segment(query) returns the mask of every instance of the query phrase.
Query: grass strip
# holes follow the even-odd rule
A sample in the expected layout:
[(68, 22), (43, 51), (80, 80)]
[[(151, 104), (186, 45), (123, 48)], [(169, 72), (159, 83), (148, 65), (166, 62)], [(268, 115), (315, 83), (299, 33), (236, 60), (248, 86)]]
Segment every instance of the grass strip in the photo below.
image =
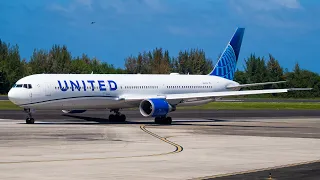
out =
[(17, 110), (22, 109), (22, 108), (12, 103), (11, 101), (7, 100), (1, 100), (0, 103), (0, 110)]

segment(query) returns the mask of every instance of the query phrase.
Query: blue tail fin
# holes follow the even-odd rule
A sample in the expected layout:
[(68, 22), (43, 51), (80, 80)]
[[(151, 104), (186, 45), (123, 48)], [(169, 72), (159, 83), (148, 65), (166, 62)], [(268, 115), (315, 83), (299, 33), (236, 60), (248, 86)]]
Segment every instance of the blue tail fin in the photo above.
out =
[(227, 46), (222, 54), (219, 59), (214, 68), (209, 75), (212, 75), (222, 77), (231, 80), (233, 80), (237, 62), (241, 46), (245, 28), (237, 28), (237, 29)]

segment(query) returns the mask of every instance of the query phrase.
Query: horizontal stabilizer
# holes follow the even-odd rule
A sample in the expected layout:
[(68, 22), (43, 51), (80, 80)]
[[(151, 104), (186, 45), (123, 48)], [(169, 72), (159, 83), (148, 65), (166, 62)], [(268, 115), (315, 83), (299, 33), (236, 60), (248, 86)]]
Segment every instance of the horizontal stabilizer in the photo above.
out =
[(225, 88), (229, 89), (240, 88), (248, 87), (259, 86), (263, 85), (278, 84), (287, 82), (285, 81), (278, 81), (276, 82), (269, 82), (257, 83), (247, 84), (233, 85), (229, 85)]

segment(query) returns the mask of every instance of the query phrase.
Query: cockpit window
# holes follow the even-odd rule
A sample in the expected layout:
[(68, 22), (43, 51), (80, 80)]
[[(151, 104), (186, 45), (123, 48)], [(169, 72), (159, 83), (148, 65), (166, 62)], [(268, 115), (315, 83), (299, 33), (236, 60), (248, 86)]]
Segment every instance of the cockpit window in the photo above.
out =
[(28, 89), (32, 89), (32, 85), (30, 84), (16, 84), (12, 87), (17, 88), (21, 88), (22, 87)]

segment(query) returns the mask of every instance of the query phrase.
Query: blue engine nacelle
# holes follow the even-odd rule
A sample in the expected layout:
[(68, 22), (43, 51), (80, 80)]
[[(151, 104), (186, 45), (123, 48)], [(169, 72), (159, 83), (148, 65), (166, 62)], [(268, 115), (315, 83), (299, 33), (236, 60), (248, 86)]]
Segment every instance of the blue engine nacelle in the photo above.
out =
[(165, 99), (146, 99), (148, 100), (144, 100), (140, 103), (139, 110), (140, 108), (140, 112), (143, 116), (148, 117), (150, 116), (155, 117), (165, 116), (170, 112), (175, 110), (175, 107), (171, 106)]
[(87, 110), (62, 110), (63, 113), (67, 113), (71, 114), (78, 113), (82, 113), (86, 111)]

